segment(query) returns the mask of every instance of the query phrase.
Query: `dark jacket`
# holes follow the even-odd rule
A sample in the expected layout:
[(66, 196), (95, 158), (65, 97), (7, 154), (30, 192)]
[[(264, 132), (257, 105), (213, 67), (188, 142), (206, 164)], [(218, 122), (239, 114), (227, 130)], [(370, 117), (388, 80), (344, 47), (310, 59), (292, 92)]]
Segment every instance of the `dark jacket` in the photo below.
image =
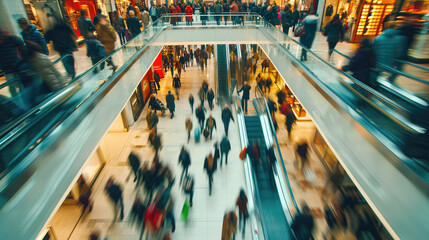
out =
[(312, 239), (312, 231), (314, 227), (314, 221), (313, 216), (312, 216), (308, 214), (298, 214), (294, 219), (292, 224), (291, 227), (294, 232), (297, 239), (302, 240)]
[(84, 17), (80, 17), (77, 21), (78, 22), (78, 26), (80, 34), (81, 34), (85, 39), (88, 38), (89, 34), (95, 31), (95, 27), (91, 20)]
[(167, 108), (174, 111), (175, 107), (175, 103), (174, 101), (175, 99), (173, 94), (169, 93), (168, 95), (167, 93), (166, 100)]
[(305, 46), (306, 47), (310, 49), (312, 45), (314, 40), (317, 27), (318, 18), (314, 15), (309, 15), (304, 19), (305, 29), (305, 35), (301, 36), (299, 42)]
[(204, 120), (205, 118), (205, 111), (202, 107), (201, 110), (198, 108), (195, 110), (196, 117), (199, 119), (200, 119)]
[(397, 65), (395, 61), (397, 59), (405, 59), (407, 52), (406, 45), (407, 47), (407, 38), (401, 34), (400, 30), (392, 29), (387, 30), (383, 31), (382, 35), (375, 38), (373, 42), (373, 47), (376, 60), (377, 63), (381, 63), (391, 67), (393, 67)]
[(374, 55), (371, 49), (372, 48), (361, 48), (359, 49), (358, 49), (350, 60), (348, 64), (348, 65), (342, 67), (344, 72), (345, 71), (350, 71), (352, 72), (352, 76), (357, 79), (363, 83), (369, 85), (370, 87), (371, 83), (370, 78), (371, 68), (375, 66), (375, 62)]
[(138, 157), (133, 153), (131, 152), (129, 156), (128, 155), (128, 160), (130, 165), (133, 170), (133, 171), (137, 171), (140, 167), (140, 161)]
[(289, 11), (282, 11), (281, 14), (281, 23), (283, 27), (290, 27), (292, 26), (294, 22), (293, 18), (293, 14), (291, 10), (287, 10)]
[(207, 94), (207, 98), (208, 102), (212, 102), (214, 99), (214, 94), (213, 90), (209, 90)]
[(134, 37), (138, 35), (141, 32), (140, 27), (142, 27), (141, 23), (140, 22), (137, 17), (130, 17), (128, 18), (127, 19), (127, 26), (130, 32), (132, 37)]
[(244, 99), (248, 99), (247, 100), (249, 99), (251, 86), (249, 85), (245, 86), (245, 85), (238, 91), (240, 93), (242, 90), (243, 92), (242, 98)]
[(293, 19), (295, 24), (299, 21), (300, 17), (300, 13), (299, 10), (295, 10), (294, 12), (293, 10)]
[(185, 168), (189, 167), (190, 164), (191, 166), (191, 161), (189, 153), (185, 150), (186, 151), (181, 152), (179, 156), (179, 160), (178, 160), (181, 165), (182, 165), (184, 169)]
[(160, 82), (160, 77), (158, 73), (156, 71), (154, 74), (154, 78), (155, 82)]
[(231, 147), (230, 142), (226, 136), (224, 136), (221, 141), (220, 144), (220, 149), (222, 153), (228, 153), (230, 151)]
[(332, 22), (332, 21), (325, 27), (325, 31), (324, 33), (327, 37), (327, 42), (338, 42), (343, 40), (344, 38), (344, 29), (340, 21), (336, 22)]
[(120, 186), (116, 184), (112, 183), (110, 187), (106, 188), (106, 191), (109, 196), (113, 202), (114, 200), (115, 204), (117, 202), (122, 198), (122, 190)]
[(181, 86), (181, 82), (179, 77), (176, 78), (175, 76), (173, 79), (173, 87), (176, 88), (180, 88)]
[(60, 53), (70, 53), (78, 50), (77, 47), (76, 41), (77, 37), (70, 25), (63, 23), (64, 24), (59, 24), (54, 27), (53, 29), (46, 32), (45, 37), (46, 41), (48, 42), (52, 41), (53, 43), (54, 49)]
[(24, 40), (27, 41), (31, 41), (39, 45), (42, 49), (44, 54), (49, 55), (49, 52), (45, 38), (42, 35), (37, 29), (35, 25), (30, 24), (28, 30), (21, 31), (21, 34)]
[(216, 122), (217, 121), (213, 118), (209, 119), (211, 118), (207, 118), (206, 121), (206, 125), (205, 125), (207, 129), (213, 129), (213, 128), (217, 129)]
[(208, 159), (208, 157), (206, 157), (204, 163), (204, 168), (209, 176), (210, 175), (211, 175), (216, 171), (217, 167), (217, 159), (213, 158), (213, 163), (212, 168), (209, 168)]
[(228, 107), (227, 109), (224, 108), (221, 113), (222, 122), (225, 124), (226, 123), (228, 124), (230, 120), (234, 121), (234, 119), (231, 111)]
[(0, 69), (6, 72), (14, 72), (18, 71), (20, 65), (23, 63), (21, 59), (25, 51), (24, 42), (19, 38), (15, 36), (8, 35), (0, 36)]
[(119, 15), (117, 19), (116, 20), (113, 16), (112, 21), (112, 25), (117, 32), (120, 33), (124, 33), (126, 28), (125, 27), (124, 19), (120, 16)]

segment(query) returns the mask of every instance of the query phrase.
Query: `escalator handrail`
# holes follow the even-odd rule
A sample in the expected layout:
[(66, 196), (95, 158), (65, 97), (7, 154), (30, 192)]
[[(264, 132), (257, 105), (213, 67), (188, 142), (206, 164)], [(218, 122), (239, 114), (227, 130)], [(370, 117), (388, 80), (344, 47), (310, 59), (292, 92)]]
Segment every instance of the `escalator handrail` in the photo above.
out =
[[(384, 96), (380, 96), (380, 94), (371, 88), (362, 83), (346, 73), (342, 72), (334, 66), (329, 63), (316, 54), (306, 47), (302, 45), (295, 40), (286, 35), (286, 37), (297, 44), (301, 47), (314, 55), (314, 57), (318, 59), (330, 67), (334, 70), (345, 76), (349, 80), (353, 82), (357, 85), (366, 90), (372, 94), (372, 96), (376, 96), (382, 101), (395, 108), (403, 109), (403, 108), (390, 100), (385, 98)], [(292, 57), (296, 60), (296, 64), (300, 66), (301, 69), (304, 69), (311, 73), (316, 78), (326, 87), (350, 106), (354, 105), (350, 101), (342, 96), (335, 90), (318, 77), (316, 73), (315, 73), (308, 67), (303, 63), (299, 61), (292, 54)], [(421, 128), (416, 129), (412, 127), (391, 115), (391, 114), (380, 108), (377, 108), (381, 113), (389, 117), (393, 121), (397, 123), (402, 128), (408, 132), (412, 134), (420, 134)], [(278, 43), (279, 46), (287, 52), (289, 51), (265, 30), (264, 27), (258, 26), (254, 26), (259, 29), (265, 33), (272, 38), (274, 43)], [(356, 95), (360, 98), (364, 98), (360, 95)], [(369, 100), (361, 99), (364, 101), (368, 101)], [(279, 31), (278, 29), (275, 30)]]
[[(394, 73), (398, 75), (401, 75), (407, 78), (423, 83), (429, 85), (429, 81), (422, 79), (416, 77), (404, 72), (398, 70), (384, 64), (380, 63), (376, 63), (377, 68), (380, 68), (380, 70), (386, 70), (389, 72)], [(407, 64), (420, 68), (424, 70), (429, 71), (429, 69), (426, 68), (406, 61), (400, 60), (395, 60), (403, 64)], [(349, 60), (351, 59), (351, 57), (344, 54), (335, 49), (333, 51), (345, 58)]]
[(270, 126), (272, 134), (274, 137), (275, 142), (277, 147), (278, 155), (280, 158), (282, 164), (281, 165), (283, 170), (285, 174), (285, 177), (287, 184), (291, 200), (297, 213), (300, 213), (300, 211), (297, 204), (293, 194), (290, 182), (288, 176), (285, 166), (283, 157), (282, 156), (279, 143), (277, 137), (275, 129), (271, 115), (268, 109), (269, 109), (267, 101), (260, 88), (257, 86), (255, 89), (255, 97), (258, 98), (258, 96), (257, 91), (264, 101), (265, 105), (265, 112), (268, 116)]
[(417, 68), (419, 68), (425, 71), (429, 72), (429, 68), (413, 63), (408, 61), (402, 60), (397, 59), (396, 62), (403, 64), (407, 64)]

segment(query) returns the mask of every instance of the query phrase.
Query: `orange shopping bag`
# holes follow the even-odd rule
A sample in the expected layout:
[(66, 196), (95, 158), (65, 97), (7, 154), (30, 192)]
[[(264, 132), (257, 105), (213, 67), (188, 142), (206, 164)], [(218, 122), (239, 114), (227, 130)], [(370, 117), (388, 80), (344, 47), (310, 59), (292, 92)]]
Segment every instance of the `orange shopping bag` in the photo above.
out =
[(246, 152), (247, 148), (245, 146), (241, 151), (239, 155), (239, 158), (242, 160), (244, 160), (246, 156)]

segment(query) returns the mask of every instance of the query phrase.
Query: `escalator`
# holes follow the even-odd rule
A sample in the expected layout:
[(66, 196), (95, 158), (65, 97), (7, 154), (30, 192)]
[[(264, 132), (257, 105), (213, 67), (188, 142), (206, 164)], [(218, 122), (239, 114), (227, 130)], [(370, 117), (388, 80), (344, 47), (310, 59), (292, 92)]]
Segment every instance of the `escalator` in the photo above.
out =
[[(256, 186), (258, 189), (259, 194), (258, 201), (258, 205), (265, 239), (269, 240), (280, 239), (292, 239), (291, 231), (283, 209), (277, 188), (271, 184), (270, 176), (267, 170), (263, 168), (264, 163), (262, 164), (257, 164), (254, 168), (253, 174), (256, 181)], [(263, 130), (260, 118), (259, 116), (244, 116), (244, 120), (249, 144), (252, 144), (253, 141), (260, 141), (261, 144), (259, 149), (259, 153), (263, 162), (267, 162), (266, 155), (266, 144)]]
[(216, 51), (217, 65), (217, 79), (218, 87), (217, 85), (218, 90), (217, 91), (219, 99), (219, 102), (223, 102), (229, 98), (228, 76), (228, 68), (227, 63), (228, 57), (227, 52), (226, 45), (222, 44), (223, 45), (218, 45), (216, 46), (217, 52)]

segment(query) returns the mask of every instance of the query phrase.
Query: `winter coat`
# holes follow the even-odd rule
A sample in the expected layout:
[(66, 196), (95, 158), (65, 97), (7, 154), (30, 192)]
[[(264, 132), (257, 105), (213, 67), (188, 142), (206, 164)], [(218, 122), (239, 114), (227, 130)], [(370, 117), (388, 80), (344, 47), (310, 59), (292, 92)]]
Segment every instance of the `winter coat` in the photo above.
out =
[(300, 13), (299, 10), (295, 10), (294, 12), (293, 10), (293, 16), (294, 24), (295, 24), (299, 21), (300, 17)]
[(212, 102), (214, 99), (214, 94), (213, 90), (209, 90), (207, 94), (207, 98), (208, 102)]
[(312, 231), (314, 227), (314, 219), (312, 215), (306, 214), (298, 214), (294, 219), (292, 224), (291, 227), (293, 231), (297, 237), (297, 239), (313, 239), (312, 236)]
[(176, 88), (180, 88), (181, 87), (181, 83), (180, 78), (176, 77), (174, 77), (173, 80), (173, 87)]
[(230, 240), (232, 236), (236, 234), (237, 230), (237, 216), (234, 211), (233, 213), (232, 220), (231, 217), (230, 212), (229, 212), (225, 214), (222, 226), (222, 233), (221, 240)]
[(80, 34), (86, 39), (88, 38), (88, 36), (92, 35), (92, 31), (93, 32), (96, 30), (94, 25), (90, 19), (84, 17), (80, 17), (77, 21), (78, 22), (78, 26)]
[(243, 92), (242, 98), (247, 100), (249, 99), (251, 86), (249, 85), (245, 86), (247, 85), (243, 85), (241, 89), (237, 92), (240, 93), (242, 90)]
[(326, 27), (324, 31), (325, 31), (324, 33), (327, 37), (327, 42), (336, 42), (343, 41), (344, 37), (344, 29), (340, 21), (336, 22), (332, 22), (332, 20)]
[(53, 29), (46, 32), (45, 37), (46, 41), (48, 42), (52, 41), (55, 50), (60, 53), (70, 53), (78, 50), (76, 41), (77, 37), (70, 25), (63, 23), (64, 24), (59, 24), (54, 27)]
[(128, 157), (128, 160), (129, 164), (133, 170), (133, 171), (137, 171), (140, 167), (140, 161), (138, 157), (139, 156), (136, 156), (132, 151)]
[(134, 37), (138, 35), (141, 31), (140, 27), (142, 27), (142, 25), (138, 19), (137, 17), (128, 17), (127, 20), (127, 25), (128, 29), (130, 32), (132, 37)]
[[(159, 16), (159, 13), (157, 8), (152, 6), (151, 5), (150, 12), (150, 16), (157, 17)], [(149, 12), (148, 13), (149, 15)], [(142, 19), (143, 21), (143, 18)]]
[(247, 205), (248, 200), (246, 196), (245, 195), (243, 199), (239, 197), (238, 197), (236, 201), (236, 205), (239, 209), (240, 214), (241, 213), (244, 213), (246, 215), (248, 214), (248, 210)]
[(195, 111), (196, 117), (199, 119), (204, 120), (205, 118), (205, 111), (202, 107), (201, 109), (197, 108)]
[(221, 113), (222, 122), (225, 124), (229, 124), (230, 120), (234, 121), (234, 119), (231, 111), (228, 107), (227, 109), (224, 108)]
[(38, 72), (41, 76), (43, 81), (48, 85), (51, 91), (55, 91), (64, 87), (67, 83), (66, 79), (59, 73), (50, 60), (46, 55), (36, 52), (34, 55), (27, 60), (30, 64), (32, 68)]
[(185, 168), (189, 167), (190, 164), (191, 166), (191, 161), (189, 153), (185, 150), (181, 152), (179, 156), (179, 161), (178, 159), (179, 164), (181, 164), (183, 168)]
[(289, 11), (282, 11), (281, 14), (281, 21), (280, 21), (283, 27), (290, 27), (292, 26), (294, 21), (293, 20), (293, 15), (291, 10), (287, 10)]
[[(217, 167), (217, 159), (213, 158), (213, 156), (209, 156), (207, 157), (205, 158), (204, 165), (204, 170), (208, 173), (206, 174), (211, 175), (216, 171)], [(209, 165), (209, 157), (210, 157), (213, 162), (211, 168)]]
[(379, 63), (384, 64), (388, 66), (393, 67), (397, 65), (395, 60), (400, 59), (405, 59), (407, 52), (406, 45), (407, 47), (407, 38), (401, 34), (400, 30), (391, 29), (386, 30), (381, 35), (375, 38), (373, 42), (373, 48), (375, 56), (376, 62)]
[(233, 13), (238, 13), (239, 11), (238, 5), (234, 2), (230, 5), (230, 12)]
[(160, 14), (163, 15), (167, 13), (168, 11), (167, 7), (164, 5), (160, 8)]
[(97, 36), (98, 40), (104, 45), (107, 55), (111, 54), (115, 49), (115, 44), (117, 37), (117, 35), (113, 27), (109, 24), (101, 25), (103, 24), (97, 24), (96, 28)]
[(216, 14), (220, 14), (222, 11), (222, 6), (218, 3), (216, 3), (214, 7), (214, 11)]
[(210, 130), (214, 129), (213, 128), (217, 129), (216, 122), (217, 121), (213, 118), (208, 118), (206, 121), (206, 128)]
[(193, 125), (191, 119), (188, 117), (185, 122), (185, 126), (187, 131), (190, 132), (191, 132)]
[(355, 53), (350, 60), (348, 64), (342, 67), (343, 71), (350, 71), (352, 72), (352, 76), (357, 79), (363, 83), (368, 85), (371, 86), (370, 76), (371, 70), (375, 65), (375, 61), (373, 51), (369, 48), (359, 48)]
[(21, 31), (21, 34), (25, 42), (26, 41), (31, 41), (39, 45), (42, 49), (44, 54), (49, 55), (49, 52), (45, 38), (42, 35), (37, 29), (35, 25), (30, 24), (28, 29), (26, 30)]
[(186, 17), (186, 21), (193, 21), (193, 16), (192, 18), (193, 10), (192, 8), (189, 4), (185, 9)]
[(146, 10), (141, 13), (141, 17), (143, 25), (143, 29), (144, 29), (148, 26), (150, 21), (150, 17), (149, 12), (147, 12)]
[(175, 104), (174, 99), (175, 99), (173, 94), (169, 93), (170, 94), (167, 94), (166, 98), (167, 108), (173, 111), (175, 110)]
[(24, 42), (18, 37), (10, 35), (0, 36), (0, 69), (6, 72), (14, 72), (18, 71), (19, 66), (23, 63), (21, 58), (24, 54), (25, 50)]
[(311, 48), (315, 37), (315, 35), (317, 28), (318, 17), (314, 15), (309, 15), (304, 19), (305, 29), (305, 35), (301, 36), (299, 40), (301, 44), (302, 44), (309, 49)]
[(159, 119), (157, 115), (158, 114), (152, 113), (150, 112), (152, 111), (148, 111), (146, 119), (147, 120), (148, 128), (151, 129), (155, 127), (159, 121)]
[(125, 24), (124, 19), (120, 16), (117, 17), (119, 18), (114, 18), (113, 16), (112, 21), (112, 25), (117, 32), (120, 33), (124, 33), (126, 28), (125, 29)]
[(228, 153), (231, 149), (231, 147), (230, 142), (226, 136), (224, 136), (221, 141), (220, 144), (220, 151), (223, 153)]
[(154, 74), (154, 78), (155, 82), (159, 82), (158, 83), (160, 82), (160, 77), (158, 73), (159, 72), (155, 72)]
[(120, 186), (116, 184), (112, 183), (110, 187), (107, 187), (106, 185), (106, 191), (111, 200), (116, 203), (117, 202), (122, 198), (122, 190)]
[(207, 10), (205, 6), (201, 6), (200, 11), (200, 19), (203, 20), (207, 20)]

